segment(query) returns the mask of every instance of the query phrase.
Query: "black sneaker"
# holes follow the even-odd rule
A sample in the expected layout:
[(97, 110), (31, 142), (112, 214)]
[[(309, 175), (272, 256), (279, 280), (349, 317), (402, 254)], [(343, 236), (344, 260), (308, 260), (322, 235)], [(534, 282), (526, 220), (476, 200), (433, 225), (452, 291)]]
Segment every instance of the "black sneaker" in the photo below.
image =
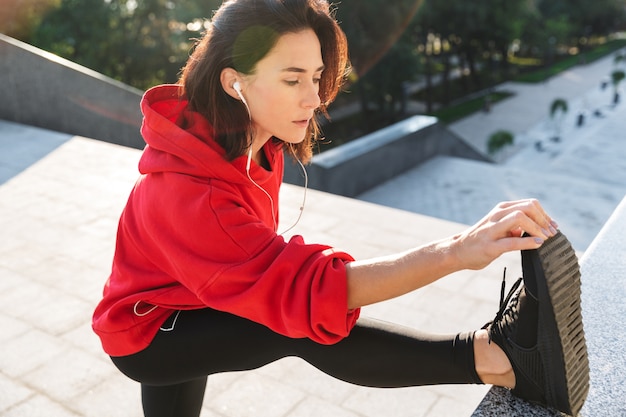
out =
[(500, 310), (493, 322), (487, 324), (490, 339), (503, 350), (511, 362), (516, 379), (516, 387), (510, 391), (518, 397), (553, 408), (571, 415), (577, 415), (583, 404), (589, 388), (589, 369), (580, 304), (580, 275), (578, 262), (575, 253), (566, 237), (559, 232), (536, 250), (522, 251), (523, 285), (521, 278), (516, 282), (505, 299), (503, 282)]

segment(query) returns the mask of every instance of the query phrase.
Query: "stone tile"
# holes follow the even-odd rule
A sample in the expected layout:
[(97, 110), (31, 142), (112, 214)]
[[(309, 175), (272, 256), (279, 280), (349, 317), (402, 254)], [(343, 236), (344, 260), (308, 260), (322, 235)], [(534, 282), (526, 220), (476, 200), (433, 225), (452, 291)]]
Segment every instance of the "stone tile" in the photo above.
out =
[(108, 363), (113, 369), (114, 365), (110, 361), (109, 357), (103, 352), (100, 340), (91, 328), (91, 321), (84, 323), (72, 330), (60, 336), (63, 340), (68, 342), (71, 346), (91, 355)]
[(322, 401), (315, 398), (306, 398), (295, 407), (295, 409), (289, 412), (285, 417), (317, 417), (321, 416), (344, 417), (360, 417), (360, 414), (350, 411), (336, 405), (335, 403)]
[(263, 367), (258, 370), (259, 374), (274, 378), (282, 383), (299, 390), (309, 396), (313, 396), (323, 401), (339, 404), (351, 395), (359, 387), (330, 377), (306, 362), (300, 358), (288, 357)]
[(32, 329), (27, 332), (17, 336), (3, 343), (3, 353), (0, 357), (0, 368), (1, 372), (11, 378), (17, 378), (37, 368), (61, 353), (67, 348), (66, 344), (55, 337), (36, 329)]
[(42, 395), (36, 395), (2, 413), (3, 417), (74, 417), (81, 417), (80, 415), (70, 410), (62, 404), (57, 403)]
[(0, 313), (0, 328), (3, 330), (0, 333), (0, 345), (4, 347), (7, 342), (29, 331), (31, 327), (26, 323), (19, 319), (12, 317), (4, 313)]
[(342, 406), (359, 414), (365, 417), (396, 416), (405, 416), (418, 417), (427, 416), (430, 409), (438, 400), (438, 396), (422, 387), (415, 388), (400, 388), (391, 390), (381, 389), (363, 389), (358, 391), (342, 404)]
[[(113, 253), (113, 248), (109, 251), (103, 251), (101, 258), (77, 259), (64, 255), (45, 257), (40, 261), (22, 269), (32, 281), (50, 288), (54, 291), (60, 292), (69, 297), (75, 297), (87, 303), (89, 309), (93, 309), (101, 297), (102, 291), (110, 270), (110, 266)], [(91, 312), (82, 312), (82, 318), (90, 320)]]
[[(47, 255), (46, 246), (38, 245), (31, 241), (30, 242), (23, 238), (17, 238), (17, 244), (13, 247), (2, 251), (0, 259), (0, 268), (6, 269), (11, 271), (13, 275), (17, 276), (24, 277), (24, 270), (39, 264)], [(27, 235), (31, 229), (21, 231)]]
[(17, 286), (6, 291), (0, 295), (0, 300), (7, 309), (7, 313), (28, 323), (33, 327), (54, 335), (59, 335), (73, 329), (90, 319), (93, 306), (77, 297), (69, 296), (57, 290), (33, 281), (24, 281)]
[(232, 385), (240, 378), (244, 376), (245, 372), (228, 372), (208, 376), (207, 387), (205, 393), (205, 403), (207, 402), (207, 398), (211, 399), (229, 390)]
[(203, 408), (201, 410), (200, 417), (224, 417), (224, 415), (220, 414), (209, 408), (205, 406), (203, 406)]
[(472, 400), (464, 396), (462, 402), (457, 399), (452, 399), (446, 396), (440, 396), (434, 405), (429, 410), (428, 415), (439, 417), (454, 417), (471, 415), (486, 393), (486, 389), (478, 396)]
[(142, 416), (140, 385), (136, 382), (131, 380), (116, 370), (115, 373), (103, 379), (99, 384), (92, 387), (86, 391), (82, 391), (66, 402), (70, 408), (83, 417), (115, 417)]
[(77, 349), (66, 349), (60, 354), (50, 359), (35, 370), (21, 377), (27, 384), (40, 392), (44, 393), (52, 399), (61, 403), (67, 403), (79, 394), (87, 391), (98, 385), (102, 381), (119, 372), (111, 365)]
[(0, 414), (4, 415), (3, 411), (7, 410), (24, 401), (35, 394), (30, 388), (21, 384), (15, 383), (15, 381), (0, 373)]
[(241, 375), (229, 388), (222, 393), (208, 399), (211, 409), (228, 417), (255, 417), (261, 415), (268, 417), (279, 417), (283, 416), (304, 398), (304, 394), (298, 390), (270, 378), (265, 377), (253, 372), (246, 372)]

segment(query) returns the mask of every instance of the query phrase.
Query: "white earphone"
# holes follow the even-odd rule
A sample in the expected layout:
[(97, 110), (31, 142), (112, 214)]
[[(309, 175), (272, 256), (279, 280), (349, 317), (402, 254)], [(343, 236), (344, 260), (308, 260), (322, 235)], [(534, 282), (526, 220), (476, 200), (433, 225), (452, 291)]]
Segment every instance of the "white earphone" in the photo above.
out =
[(247, 110), (250, 117), (251, 119), (251, 116), (248, 104), (245, 98), (242, 93), (241, 88), (239, 81), (236, 81), (233, 85), (233, 89), (234, 89), (241, 100), (245, 106)]

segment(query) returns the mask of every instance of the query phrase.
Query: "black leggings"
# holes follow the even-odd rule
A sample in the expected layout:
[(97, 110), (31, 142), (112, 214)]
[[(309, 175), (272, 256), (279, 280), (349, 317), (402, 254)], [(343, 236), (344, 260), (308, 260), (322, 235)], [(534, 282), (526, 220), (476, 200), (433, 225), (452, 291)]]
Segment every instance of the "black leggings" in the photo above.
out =
[[(294, 339), (282, 336), (257, 323), (230, 314), (208, 309), (180, 312), (171, 331), (159, 331), (150, 346), (138, 353), (122, 357), (112, 357), (113, 362), (127, 376), (141, 383), (145, 417), (198, 417), (201, 408), (208, 375), (228, 371), (252, 370), (287, 356), (297, 356), (329, 375), (350, 383), (372, 387), (401, 387), (440, 384), (481, 383), (475, 369), (473, 349), (473, 332), (451, 336), (438, 336), (423, 334), (412, 329), (385, 322), (363, 318), (359, 319), (349, 336), (334, 345), (322, 345), (307, 339)], [(173, 314), (163, 327), (168, 328), (177, 316)]]

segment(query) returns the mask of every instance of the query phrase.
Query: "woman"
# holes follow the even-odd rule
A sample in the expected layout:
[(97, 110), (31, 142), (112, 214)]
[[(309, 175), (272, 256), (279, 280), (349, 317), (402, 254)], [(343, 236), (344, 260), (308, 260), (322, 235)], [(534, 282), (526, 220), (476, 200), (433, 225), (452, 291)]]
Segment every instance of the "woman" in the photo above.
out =
[[(488, 328), (449, 337), (428, 335), (359, 317), (360, 307), (411, 292), (457, 270), (482, 268), (506, 251), (526, 250), (531, 264), (543, 242), (559, 235), (554, 222), (535, 199), (501, 203), (480, 222), (459, 235), (389, 257), (360, 261), (324, 245), (306, 243), (299, 235), (287, 242), (277, 233), (279, 189), (283, 170), (283, 152), (306, 163), (311, 155), (311, 146), (318, 135), (315, 112), (323, 112), (337, 94), (348, 68), (346, 41), (325, 0), (234, 0), (225, 3), (214, 15), (211, 27), (195, 49), (183, 71), (179, 85), (158, 86), (146, 92), (141, 104), (145, 119), (141, 130), (147, 144), (139, 163), (140, 175), (120, 219), (113, 267), (103, 297), (94, 314), (93, 327), (116, 366), (129, 377), (141, 382), (145, 416), (196, 416), (200, 414), (207, 376), (218, 372), (253, 369), (286, 356), (299, 356), (330, 375), (357, 384), (378, 387), (394, 387), (444, 383), (488, 383), (513, 388), (516, 395), (555, 406), (547, 392), (552, 381), (544, 381), (515, 361), (519, 346), (534, 347), (537, 337), (559, 337), (556, 331), (543, 334), (538, 329), (538, 308), (543, 302), (530, 288), (543, 278), (541, 267), (527, 277), (510, 304)], [(566, 398), (564, 408), (571, 412), (573, 400)]]

